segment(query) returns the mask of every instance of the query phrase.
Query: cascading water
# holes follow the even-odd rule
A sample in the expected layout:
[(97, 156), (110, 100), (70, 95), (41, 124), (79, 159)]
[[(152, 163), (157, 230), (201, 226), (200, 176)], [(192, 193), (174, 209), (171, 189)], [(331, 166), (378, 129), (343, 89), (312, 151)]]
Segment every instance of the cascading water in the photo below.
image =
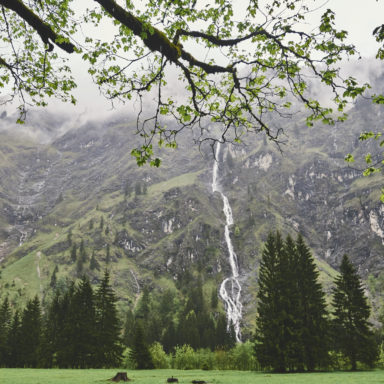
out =
[(212, 191), (220, 193), (223, 201), (223, 210), (226, 218), (225, 233), (225, 238), (229, 255), (229, 263), (231, 268), (232, 276), (225, 279), (222, 283), (220, 287), (219, 293), (225, 304), (227, 313), (228, 327), (231, 323), (234, 327), (236, 340), (241, 343), (241, 337), (240, 324), (242, 317), (241, 290), (241, 286), (238, 279), (239, 274), (238, 271), (238, 266), (237, 257), (234, 251), (230, 235), (229, 227), (234, 224), (232, 212), (228, 199), (221, 191), (218, 182), (218, 166), (221, 144), (218, 142), (215, 155), (216, 159), (213, 166), (213, 170)]

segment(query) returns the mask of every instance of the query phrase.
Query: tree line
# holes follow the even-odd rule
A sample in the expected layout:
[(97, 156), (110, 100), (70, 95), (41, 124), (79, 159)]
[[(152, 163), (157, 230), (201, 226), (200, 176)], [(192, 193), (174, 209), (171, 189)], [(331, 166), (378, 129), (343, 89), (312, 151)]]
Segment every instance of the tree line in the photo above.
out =
[(342, 261), (339, 274), (334, 283), (331, 311), (326, 304), (325, 295), (319, 282), (319, 273), (309, 249), (300, 235), (294, 241), (289, 235), (285, 239), (277, 232), (269, 235), (264, 247), (259, 270), (258, 311), (254, 335), (244, 344), (236, 346), (233, 325), (227, 325), (226, 317), (219, 305), (217, 289), (212, 289), (210, 294), (204, 294), (202, 277), (195, 280), (188, 279), (182, 295), (170, 289), (159, 293), (145, 286), (136, 307), (126, 312), (125, 322), (121, 321), (116, 307), (117, 298), (112, 288), (108, 270), (95, 291), (85, 275), (78, 283), (71, 282), (57, 289), (50, 303), (43, 310), (37, 297), (29, 301), (23, 311), (13, 312), (6, 297), (0, 307), (0, 366), (13, 367), (30, 367), (91, 368), (126, 366), (142, 369), (171, 367), (189, 369), (196, 368), (215, 369), (264, 369), (278, 372), (295, 371), (310, 371), (337, 367), (337, 361), (344, 359), (353, 370), (361, 363), (371, 367), (378, 357), (378, 346), (369, 322), (370, 311), (362, 284), (355, 268), (345, 255)]
[(301, 235), (295, 241), (289, 236), (284, 240), (279, 232), (269, 235), (263, 250), (259, 274), (258, 309), (255, 338), (255, 353), (262, 367), (278, 372), (326, 369), (331, 365), (331, 356), (336, 354), (346, 359), (351, 369), (356, 370), (358, 361), (372, 367), (378, 357), (378, 346), (369, 322), (370, 310), (363, 287), (356, 270), (349, 260), (347, 254), (343, 257), (340, 267), (340, 273), (335, 280), (332, 295), (332, 310), (328, 311), (323, 290), (318, 280), (319, 274), (313, 258)]
[(57, 290), (53, 299), (43, 315), (40, 303), (37, 297), (29, 301), (22, 312), (17, 311), (12, 315), (7, 297), (3, 302), (0, 309), (0, 365), (10, 367), (43, 367), (80, 368), (115, 367), (121, 365), (123, 348), (121, 341), (118, 312), (116, 306), (117, 298), (111, 287), (109, 273), (106, 271), (102, 280), (95, 293), (87, 277), (83, 277), (78, 284), (71, 282), (63, 293)]

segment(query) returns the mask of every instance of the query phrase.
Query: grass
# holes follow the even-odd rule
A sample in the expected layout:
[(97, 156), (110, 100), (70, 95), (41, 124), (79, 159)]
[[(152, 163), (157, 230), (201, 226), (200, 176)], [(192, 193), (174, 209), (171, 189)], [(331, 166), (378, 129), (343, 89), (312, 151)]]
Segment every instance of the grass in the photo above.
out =
[[(165, 384), (167, 378), (173, 376), (178, 378), (180, 384), (189, 384), (193, 380), (203, 380), (210, 384), (304, 384), (308, 383), (315, 384), (375, 384), (384, 383), (384, 372), (380, 370), (359, 372), (308, 373), (292, 374), (268, 374), (259, 372), (239, 371), (212, 371), (192, 370), (188, 371), (166, 370), (145, 370), (141, 371), (127, 371), (128, 377), (136, 384)], [(112, 378), (118, 371), (126, 371), (123, 369), (95, 370), (66, 370), (54, 369), (50, 370), (38, 369), (0, 369), (0, 383), (19, 384), (76, 384), (109, 383), (108, 379)]]
[(195, 172), (184, 174), (162, 182), (152, 185), (148, 189), (148, 193), (152, 199), (152, 195), (157, 195), (168, 190), (172, 188), (179, 187), (183, 187), (195, 184), (196, 179), (203, 171), (203, 170)]

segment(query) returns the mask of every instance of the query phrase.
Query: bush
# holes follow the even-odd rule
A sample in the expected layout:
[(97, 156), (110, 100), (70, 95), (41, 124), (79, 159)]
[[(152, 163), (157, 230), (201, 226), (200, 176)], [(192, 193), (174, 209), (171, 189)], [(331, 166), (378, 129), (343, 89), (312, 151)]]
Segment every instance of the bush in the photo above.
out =
[(196, 355), (198, 363), (198, 368), (204, 370), (213, 370), (215, 367), (215, 357), (213, 352), (209, 349), (198, 349), (200, 350), (196, 351)]
[(215, 350), (214, 355), (215, 361), (215, 365), (216, 369), (222, 370), (226, 370), (231, 369), (231, 359), (230, 355), (227, 351), (223, 350)]
[(256, 370), (259, 368), (257, 360), (254, 356), (254, 352), (253, 345), (250, 341), (243, 343), (239, 343), (230, 351), (231, 359), (231, 369), (238, 370)]
[(155, 369), (165, 369), (170, 368), (170, 358), (165, 352), (162, 345), (158, 342), (155, 342), (150, 348), (150, 352), (154, 366)]
[(200, 368), (198, 366), (198, 359), (196, 354), (192, 347), (188, 345), (184, 345), (182, 346), (177, 346), (175, 349), (174, 359), (173, 364), (173, 368), (185, 370), (194, 369)]

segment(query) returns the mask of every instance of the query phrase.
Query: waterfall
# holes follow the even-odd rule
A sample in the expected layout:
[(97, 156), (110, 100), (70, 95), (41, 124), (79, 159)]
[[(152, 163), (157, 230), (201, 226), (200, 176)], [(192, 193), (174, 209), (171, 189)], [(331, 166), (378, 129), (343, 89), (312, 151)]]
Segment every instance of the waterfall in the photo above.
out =
[(226, 219), (225, 230), (224, 228), (225, 239), (229, 256), (229, 262), (231, 269), (231, 276), (224, 279), (221, 284), (219, 292), (221, 297), (225, 304), (227, 315), (228, 327), (232, 323), (234, 327), (236, 340), (241, 343), (241, 335), (240, 324), (242, 317), (241, 290), (241, 286), (238, 279), (239, 274), (238, 271), (238, 263), (236, 254), (234, 251), (232, 242), (230, 236), (230, 231), (229, 227), (234, 224), (233, 219), (232, 210), (227, 197), (221, 191), (218, 181), (218, 167), (221, 144), (218, 142), (215, 154), (216, 161), (214, 163), (213, 168), (212, 193), (217, 192), (221, 195), (223, 202), (223, 209)]

